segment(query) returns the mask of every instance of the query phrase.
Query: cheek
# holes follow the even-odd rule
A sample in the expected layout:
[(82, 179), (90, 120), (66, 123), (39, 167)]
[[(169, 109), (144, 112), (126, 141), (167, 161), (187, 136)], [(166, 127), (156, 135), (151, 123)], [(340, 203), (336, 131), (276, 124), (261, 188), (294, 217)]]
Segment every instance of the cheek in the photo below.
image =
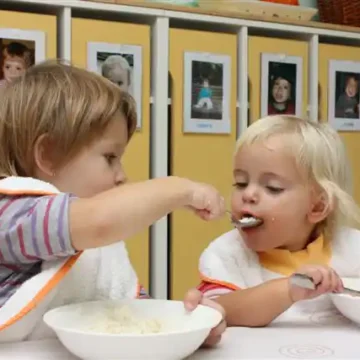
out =
[(232, 195), (231, 196), (231, 209), (234, 213), (239, 212), (241, 211), (242, 203), (242, 197), (240, 191), (233, 191)]
[(308, 200), (305, 195), (297, 194), (288, 194), (288, 196), (279, 197), (278, 201), (274, 202), (270, 212), (270, 216), (276, 222), (280, 221), (285, 221), (291, 223), (295, 223), (299, 221), (303, 221), (306, 217), (310, 206)]

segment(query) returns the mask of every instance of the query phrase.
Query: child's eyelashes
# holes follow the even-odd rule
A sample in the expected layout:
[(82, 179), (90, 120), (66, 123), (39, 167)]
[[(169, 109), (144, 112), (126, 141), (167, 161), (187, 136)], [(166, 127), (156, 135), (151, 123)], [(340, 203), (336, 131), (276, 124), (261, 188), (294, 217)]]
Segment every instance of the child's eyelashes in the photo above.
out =
[(118, 158), (118, 156), (114, 153), (107, 153), (109, 154), (104, 154), (104, 156), (109, 165), (112, 165)]
[[(274, 186), (267, 185), (265, 186), (264, 186), (267, 191), (273, 194), (278, 194), (284, 191), (284, 189), (283, 188)], [(237, 189), (245, 189), (248, 185), (248, 183), (246, 182), (237, 182), (233, 184), (233, 188), (234, 187)]]
[(276, 194), (278, 194), (284, 191), (284, 189), (279, 187), (270, 186), (266, 186), (267, 190), (271, 193)]
[(247, 187), (246, 186), (249, 184), (245, 182), (237, 182), (233, 184), (233, 188), (234, 187), (238, 189), (242, 189)]

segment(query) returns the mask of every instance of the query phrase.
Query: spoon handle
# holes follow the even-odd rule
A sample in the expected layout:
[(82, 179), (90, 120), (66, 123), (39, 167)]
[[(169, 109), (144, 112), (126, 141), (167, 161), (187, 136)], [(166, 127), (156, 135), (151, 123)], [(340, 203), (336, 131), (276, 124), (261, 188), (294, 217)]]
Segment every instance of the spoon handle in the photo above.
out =
[[(300, 274), (296, 273), (291, 276), (290, 280), (292, 284), (301, 287), (312, 290), (316, 290), (316, 286), (314, 283), (312, 278), (304, 274)], [(360, 296), (360, 291), (344, 287), (342, 293), (351, 295), (356, 296)]]

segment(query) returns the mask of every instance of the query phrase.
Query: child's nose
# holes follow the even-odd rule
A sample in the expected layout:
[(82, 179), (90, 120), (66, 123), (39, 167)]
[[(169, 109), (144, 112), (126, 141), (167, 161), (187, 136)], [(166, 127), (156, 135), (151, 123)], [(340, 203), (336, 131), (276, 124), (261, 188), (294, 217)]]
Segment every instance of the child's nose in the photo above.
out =
[(121, 171), (116, 175), (115, 180), (115, 185), (117, 186), (122, 184), (126, 182), (127, 180), (127, 178), (125, 172)]
[(248, 186), (243, 192), (242, 196), (244, 204), (245, 203), (256, 203), (258, 200), (258, 193), (255, 187), (253, 186)]

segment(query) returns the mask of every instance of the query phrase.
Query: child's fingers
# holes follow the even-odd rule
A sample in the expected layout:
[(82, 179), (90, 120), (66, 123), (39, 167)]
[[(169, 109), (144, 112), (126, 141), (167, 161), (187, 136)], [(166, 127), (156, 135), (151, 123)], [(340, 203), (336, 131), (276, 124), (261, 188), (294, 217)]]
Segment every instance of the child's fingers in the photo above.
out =
[(334, 292), (340, 293), (341, 292), (344, 290), (344, 286), (342, 281), (338, 274), (334, 271), (334, 276), (335, 278), (334, 283), (335, 281), (334, 288), (331, 290)]
[(302, 273), (312, 278), (314, 283), (316, 286), (320, 286), (323, 280), (323, 272), (321, 271), (320, 270), (318, 266), (307, 266), (307, 267), (303, 269), (304, 270), (299, 272)]
[(223, 319), (225, 319), (225, 311), (223, 307), (219, 304), (216, 302), (209, 299), (205, 297), (203, 297), (201, 301), (201, 304), (206, 306), (211, 307), (220, 312), (222, 316)]
[(186, 310), (191, 311), (192, 311), (201, 303), (202, 299), (202, 293), (196, 289), (190, 289), (186, 294), (184, 299), (184, 303)]
[(341, 284), (341, 281), (339, 277), (336, 272), (332, 269), (330, 269), (330, 288), (327, 290), (330, 292), (337, 292), (338, 288), (339, 288), (339, 284)]
[(203, 347), (212, 347), (218, 344), (221, 340), (221, 335), (217, 336), (209, 336), (205, 341), (203, 345)]
[(217, 337), (222, 335), (225, 331), (227, 327), (225, 320), (222, 320), (220, 324), (216, 327), (211, 330), (209, 337)]
[(331, 268), (323, 266), (318, 266), (314, 267), (308, 268), (307, 275), (311, 276), (313, 280), (317, 287), (316, 289), (316, 293), (319, 294), (336, 291), (341, 283), (341, 281), (335, 271)]
[(332, 284), (332, 273), (330, 270), (330, 269), (322, 267), (317, 267), (317, 272), (321, 275), (319, 275), (321, 279), (319, 283), (318, 282), (317, 291), (318, 293), (322, 294), (330, 291)]

